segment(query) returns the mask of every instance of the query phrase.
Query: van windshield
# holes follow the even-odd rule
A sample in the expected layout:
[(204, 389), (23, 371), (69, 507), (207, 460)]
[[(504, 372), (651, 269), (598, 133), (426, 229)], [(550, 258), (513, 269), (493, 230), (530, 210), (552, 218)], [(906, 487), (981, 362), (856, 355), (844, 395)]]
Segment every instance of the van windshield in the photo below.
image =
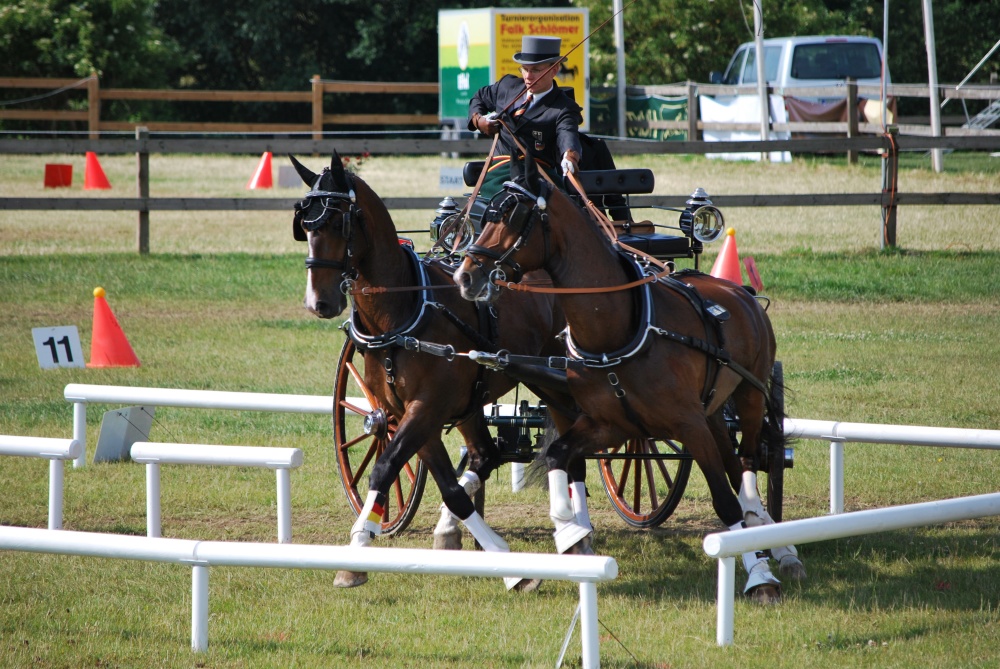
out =
[(806, 44), (796, 46), (793, 51), (791, 69), (791, 76), (796, 79), (809, 80), (852, 79), (868, 79), (879, 78), (881, 74), (881, 63), (878, 49), (874, 43), (843, 42), (828, 42), (830, 43)]
[[(781, 51), (780, 47), (764, 47), (765, 63), (765, 72), (766, 80), (772, 83), (776, 81), (778, 76), (778, 69)], [(750, 48), (747, 55), (746, 63), (743, 70), (743, 74), (742, 83), (749, 84), (757, 82), (756, 56), (756, 49)]]

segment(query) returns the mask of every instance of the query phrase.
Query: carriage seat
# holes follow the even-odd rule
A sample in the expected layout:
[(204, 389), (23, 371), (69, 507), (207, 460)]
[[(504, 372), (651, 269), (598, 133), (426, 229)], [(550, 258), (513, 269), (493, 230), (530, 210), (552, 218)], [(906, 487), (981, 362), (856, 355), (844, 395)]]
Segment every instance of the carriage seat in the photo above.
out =
[[(654, 186), (654, 177), (651, 170), (643, 168), (631, 169), (599, 170), (581, 170), (577, 176), (580, 183), (588, 195), (601, 195), (616, 194), (623, 195), (652, 193)], [(463, 179), (466, 186), (474, 187), (485, 165), (485, 161), (472, 161), (466, 163), (463, 168)]]

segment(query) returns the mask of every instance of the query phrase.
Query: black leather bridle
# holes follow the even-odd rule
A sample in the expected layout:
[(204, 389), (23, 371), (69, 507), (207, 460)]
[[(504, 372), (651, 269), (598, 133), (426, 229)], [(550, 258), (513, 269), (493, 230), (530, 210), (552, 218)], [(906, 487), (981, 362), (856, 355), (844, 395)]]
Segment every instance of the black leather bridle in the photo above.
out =
[[(307, 269), (325, 268), (344, 271), (349, 269), (352, 255), (352, 244), (355, 225), (363, 228), (363, 211), (356, 205), (356, 194), (348, 177), (348, 192), (325, 190), (319, 187), (324, 177), (330, 173), (329, 168), (324, 168), (310, 191), (305, 194), (304, 199), (295, 205), (295, 215), (293, 223), (293, 235), (297, 241), (307, 241), (306, 231), (315, 232), (331, 222), (331, 217), (336, 213), (340, 213), (340, 222), (341, 234), (347, 242), (345, 256), (342, 260), (329, 260), (312, 256), (306, 256), (305, 265)], [(341, 207), (347, 203), (346, 210)]]
[(483, 223), (501, 223), (518, 233), (518, 238), (511, 247), (502, 253), (476, 244), (470, 245), (466, 252), (467, 257), (481, 269), (485, 271), (484, 263), (475, 256), (482, 256), (493, 261), (495, 268), (489, 274), (491, 282), (508, 281), (503, 268), (505, 265), (511, 272), (511, 281), (519, 282), (523, 276), (524, 270), (510, 257), (522, 248), (537, 222), (541, 225), (544, 239), (544, 262), (549, 256), (549, 236), (548, 215), (546, 211), (547, 203), (543, 195), (537, 196), (515, 182), (509, 181), (504, 183), (504, 189), (493, 198), (483, 217)]

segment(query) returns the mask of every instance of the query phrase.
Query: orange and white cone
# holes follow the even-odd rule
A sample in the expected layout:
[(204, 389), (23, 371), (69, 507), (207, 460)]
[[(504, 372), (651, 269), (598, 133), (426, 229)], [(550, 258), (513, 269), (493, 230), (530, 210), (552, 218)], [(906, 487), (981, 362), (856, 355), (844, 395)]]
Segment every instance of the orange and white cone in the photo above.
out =
[(710, 272), (711, 276), (727, 280), (739, 285), (743, 285), (740, 262), (738, 256), (735, 238), (735, 229), (729, 228), (726, 233), (726, 237), (721, 250), (714, 263)]
[(272, 152), (265, 152), (262, 156), (257, 168), (246, 187), (248, 189), (265, 189), (272, 188), (273, 184), (272, 163)]
[(106, 301), (104, 288), (98, 287), (94, 289), (94, 313), (90, 360), (86, 367), (98, 368), (107, 367), (139, 367), (140, 363), (128, 340)]

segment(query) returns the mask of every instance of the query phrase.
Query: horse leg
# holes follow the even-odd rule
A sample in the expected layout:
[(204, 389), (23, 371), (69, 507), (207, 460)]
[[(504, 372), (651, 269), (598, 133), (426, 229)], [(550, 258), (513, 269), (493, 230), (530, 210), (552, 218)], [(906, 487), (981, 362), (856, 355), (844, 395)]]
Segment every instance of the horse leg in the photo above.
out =
[(585, 483), (586, 469), (586, 461), (582, 458), (575, 458), (568, 464), (569, 486), (569, 491), (576, 524), (584, 528), (589, 528), (591, 533), (570, 548), (567, 552), (579, 554), (593, 555), (594, 551), (592, 546), (593, 526), (591, 522), (587, 501), (588, 494)]
[[(701, 423), (690, 422), (680, 425), (676, 431), (677, 439), (688, 448), (706, 479), (713, 499), (713, 506), (718, 516), (730, 530), (746, 528), (741, 504), (733, 489), (726, 465), (728, 459), (725, 454), (733, 452), (727, 433), (724, 443), (718, 437), (718, 422), (714, 415)], [(744, 594), (761, 603), (774, 603), (780, 600), (780, 581), (771, 574), (766, 551), (747, 552), (742, 555), (743, 564), (748, 574)]]
[[(775, 523), (766, 510), (760, 497), (755, 466), (758, 461), (756, 456), (764, 427), (763, 415), (765, 410), (763, 399), (756, 390), (751, 390), (751, 397), (737, 398), (738, 410), (742, 420), (743, 415), (751, 416), (743, 430), (740, 446), (740, 458), (743, 468), (738, 494), (738, 498), (744, 513), (744, 520), (748, 528)], [(771, 548), (769, 553), (777, 562), (781, 577), (799, 581), (806, 579), (806, 572), (794, 545)]]
[[(593, 530), (588, 514), (584, 517), (586, 495), (585, 486), (578, 484), (577, 504), (581, 514), (578, 521), (577, 511), (570, 497), (569, 476), (567, 469), (574, 454), (581, 452), (582, 445), (594, 437), (598, 430), (598, 426), (585, 416), (579, 419), (561, 436), (546, 447), (541, 455), (547, 464), (550, 501), (550, 516), (555, 527), (554, 537), (558, 553), (583, 551), (586, 546), (574, 550), (577, 544), (590, 536)], [(579, 477), (580, 469), (573, 469)]]
[[(468, 470), (458, 479), (458, 484), (463, 487), (470, 498), (474, 498), (481, 486), (481, 481), (487, 479), (495, 467), (494, 461), (498, 459), (493, 452), (492, 438), (483, 420), (474, 420), (461, 423), (457, 428), (464, 438), (469, 459)], [(443, 501), (439, 508), (440, 518), (433, 532), (434, 539), (433, 548), (437, 550), (462, 550), (462, 530), (459, 518), (449, 510)]]

